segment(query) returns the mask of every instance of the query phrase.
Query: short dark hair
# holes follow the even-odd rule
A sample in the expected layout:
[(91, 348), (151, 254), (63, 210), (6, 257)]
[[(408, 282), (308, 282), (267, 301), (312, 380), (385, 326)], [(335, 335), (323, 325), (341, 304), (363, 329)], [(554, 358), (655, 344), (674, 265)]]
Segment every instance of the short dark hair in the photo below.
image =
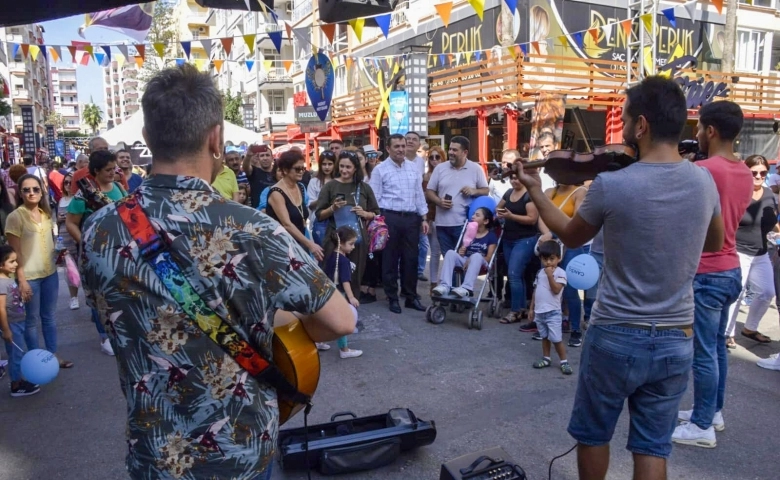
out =
[(547, 130), (543, 130), (540, 134), (537, 140), (537, 142), (541, 142), (542, 140), (543, 139), (548, 137), (555, 141), (555, 137), (553, 133)]
[(334, 139), (330, 141), (329, 146), (333, 144), (339, 144), (343, 146), (344, 146), (344, 142), (342, 140), (338, 139)]
[(294, 165), (300, 161), (304, 161), (304, 156), (302, 152), (298, 149), (291, 149), (281, 154), (277, 162), (276, 162), (279, 169), (283, 171), (287, 171), (291, 170)]
[(11, 254), (16, 253), (14, 249), (10, 245), (6, 244), (7, 245), (1, 245), (0, 248), (0, 265), (4, 264), (9, 258)]
[(460, 145), (463, 150), (468, 151), (470, 150), (470, 142), (467, 137), (461, 136), (455, 136), (451, 138), (450, 143), (456, 143)]
[(389, 136), (387, 140), (387, 147), (390, 147), (392, 140), (401, 140), (405, 143), (406, 141), (405, 136), (401, 134), (396, 133)]
[(672, 80), (661, 76), (649, 76), (638, 84), (626, 90), (628, 108), (626, 112), (633, 121), (637, 120), (639, 116), (644, 116), (650, 126), (650, 137), (653, 141), (678, 144), (687, 118), (687, 109), (685, 97), (679, 85)]
[(414, 131), (407, 131), (406, 135), (412, 134), (418, 137), (418, 140), (421, 140), (422, 138), (420, 134)]
[(553, 240), (548, 240), (540, 244), (538, 248), (539, 256), (540, 258), (555, 256), (561, 259), (561, 245), (557, 241)]
[(27, 166), (32, 165), (33, 165), (34, 161), (34, 159), (32, 155), (26, 154), (23, 157), (23, 164)]
[(770, 169), (770, 165), (768, 161), (764, 156), (755, 154), (750, 156), (745, 160), (745, 164), (748, 168), (752, 168), (754, 166), (759, 165), (763, 165), (768, 170)]
[(128, 153), (126, 154), (130, 155), (130, 151), (126, 149), (123, 148), (118, 150), (115, 153), (117, 157), (121, 153)]
[(735, 140), (742, 128), (744, 120), (744, 115), (739, 105), (731, 101), (724, 100), (707, 104), (701, 107), (699, 111), (699, 120), (703, 126), (707, 127), (711, 126), (715, 129), (722, 140), (729, 141)]
[(110, 151), (106, 150), (100, 150), (91, 153), (89, 157), (89, 166), (88, 164), (89, 173), (94, 177), (100, 169), (101, 170), (107, 166), (110, 162), (116, 162), (116, 154)]
[(183, 65), (165, 69), (157, 73), (147, 84), (142, 99), (142, 104), (147, 142), (155, 162), (171, 162), (187, 155), (199, 152), (202, 148), (209, 131), (216, 126), (224, 126), (222, 96), (209, 75), (198, 71), (195, 67), (189, 64)]

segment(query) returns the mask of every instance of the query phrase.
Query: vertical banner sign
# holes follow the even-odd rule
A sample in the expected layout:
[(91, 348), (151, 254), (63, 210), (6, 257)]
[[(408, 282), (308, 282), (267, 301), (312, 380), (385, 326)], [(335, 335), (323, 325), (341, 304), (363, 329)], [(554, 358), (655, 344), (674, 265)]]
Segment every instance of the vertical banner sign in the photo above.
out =
[(405, 91), (391, 91), (389, 98), (388, 127), (391, 134), (400, 134), (405, 135), (409, 130), (409, 112), (408, 93)]
[(318, 52), (309, 59), (305, 74), (305, 79), (306, 89), (311, 103), (321, 121), (325, 121), (330, 109), (334, 86), (335, 75), (330, 60), (325, 54)]
[(405, 80), (405, 90), (408, 95), (408, 129), (417, 133), (423, 137), (428, 137), (428, 53), (413, 53), (407, 54), (404, 66)]
[(48, 151), (49, 157), (51, 160), (55, 155), (55, 131), (53, 125), (46, 125), (46, 147)]
[(54, 151), (56, 156), (60, 157), (61, 159), (65, 159), (65, 145), (64, 140), (59, 140), (59, 139), (55, 141), (55, 147)]
[(530, 160), (540, 160), (545, 158), (545, 154), (560, 148), (565, 113), (566, 95), (540, 93), (534, 108), (533, 115), (529, 157)]
[(20, 107), (21, 111), (23, 128), (22, 131), (22, 146), (25, 153), (33, 154), (35, 150), (35, 136), (33, 111), (33, 107), (30, 105), (25, 105)]

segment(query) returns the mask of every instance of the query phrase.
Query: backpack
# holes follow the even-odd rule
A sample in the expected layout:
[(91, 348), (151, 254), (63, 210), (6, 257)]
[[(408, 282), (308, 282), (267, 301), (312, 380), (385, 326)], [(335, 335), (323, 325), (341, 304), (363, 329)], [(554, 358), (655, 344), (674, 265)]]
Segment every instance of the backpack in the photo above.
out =
[(372, 253), (383, 250), (386, 246), (389, 238), (389, 230), (384, 220), (384, 216), (376, 216), (370, 223), (367, 228), (367, 233), (369, 237), (369, 253)]

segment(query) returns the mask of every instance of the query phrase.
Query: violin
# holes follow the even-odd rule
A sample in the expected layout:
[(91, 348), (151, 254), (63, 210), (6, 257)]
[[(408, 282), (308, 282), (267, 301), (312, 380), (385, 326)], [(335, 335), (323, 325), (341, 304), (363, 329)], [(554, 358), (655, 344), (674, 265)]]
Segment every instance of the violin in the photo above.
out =
[[(572, 150), (562, 150), (552, 151), (545, 160), (534, 161), (522, 164), (525, 170), (539, 168), (544, 168), (545, 173), (558, 183), (568, 185), (577, 185), (589, 180), (593, 180), (599, 173), (618, 170), (626, 167), (638, 161), (636, 150), (629, 145), (617, 144), (611, 144), (593, 148), (593, 152), (585, 153), (578, 153)], [(510, 176), (514, 171), (504, 172), (503, 176)]]

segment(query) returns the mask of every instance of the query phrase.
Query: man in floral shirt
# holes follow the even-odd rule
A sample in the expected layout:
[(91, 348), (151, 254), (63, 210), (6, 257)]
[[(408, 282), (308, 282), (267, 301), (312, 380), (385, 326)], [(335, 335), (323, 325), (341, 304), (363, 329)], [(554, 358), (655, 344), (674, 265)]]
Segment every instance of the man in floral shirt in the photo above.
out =
[[(185, 314), (148, 263), (140, 256), (138, 247), (112, 204), (94, 213), (84, 225), (84, 280), (108, 333), (118, 361), (120, 385), (127, 400), (127, 468), (133, 479), (268, 479), (278, 431), (278, 411), (276, 390), (255, 380)], [(202, 299), (240, 335), (266, 357), (270, 357), (274, 310), (299, 311), (308, 334), (316, 341), (328, 341), (354, 331), (354, 319), (342, 295), (333, 295), (334, 286), (279, 224), (255, 210), (223, 199), (209, 184), (222, 167), (222, 99), (210, 78), (187, 65), (160, 71), (148, 84), (142, 102), (145, 120), (145, 137), (154, 157), (152, 172), (135, 194), (155, 229), (167, 236), (185, 274)]]

